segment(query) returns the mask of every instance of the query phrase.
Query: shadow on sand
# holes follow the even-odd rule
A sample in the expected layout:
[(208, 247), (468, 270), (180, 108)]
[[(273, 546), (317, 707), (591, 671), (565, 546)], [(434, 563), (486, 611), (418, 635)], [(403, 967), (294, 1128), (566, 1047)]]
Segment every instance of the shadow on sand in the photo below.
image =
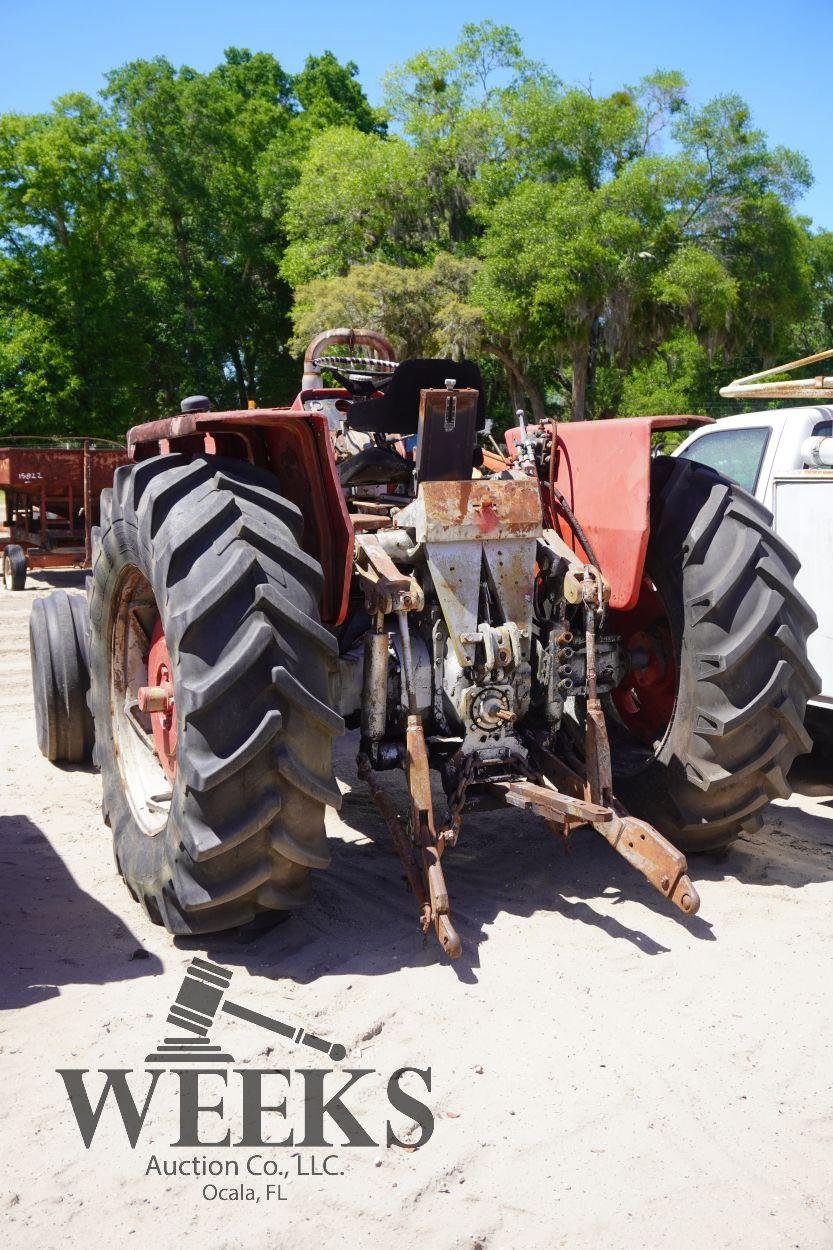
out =
[(68, 591), (75, 589), (84, 589), (87, 571), (78, 569), (35, 569), (28, 572), (24, 591), (15, 593), (22, 594), (38, 590), (51, 589), (63, 589)]
[(0, 1009), (20, 1008), (59, 995), (62, 984), (102, 984), (156, 974), (162, 970), (161, 961), (144, 950), (135, 936), (119, 917), (80, 888), (41, 830), (24, 815), (0, 817), (0, 913), (2, 917), (4, 957), (0, 974)]
[[(431, 965), (444, 958), (432, 934), (425, 944), (418, 933), (415, 907), (382, 819), (353, 768), (354, 734), (339, 742), (337, 772), (352, 788), (344, 796), (340, 816), (347, 836), (331, 836), (332, 864), (328, 872), (315, 874), (312, 902), (283, 924), (267, 916), (262, 926), (208, 938), (174, 939), (182, 951), (203, 951), (222, 965), (245, 966), (250, 973), (306, 984), (328, 974), (386, 975), (401, 968)], [(699, 941), (715, 941), (717, 936), (705, 917), (686, 918), (662, 899), (590, 829), (575, 832), (569, 855), (540, 819), (510, 808), (502, 811), (470, 815), (458, 846), (444, 858), (455, 923), (463, 941), (464, 955), (452, 965), (461, 982), (476, 983), (482, 944), (489, 939), (488, 929), (502, 913), (527, 918), (538, 912), (552, 912), (633, 945), (643, 956), (659, 956), (670, 950), (642, 929), (609, 915), (610, 904), (631, 899), (644, 905), (648, 919), (657, 912), (671, 918)], [(140, 943), (118, 917), (80, 889), (37, 826), (21, 815), (0, 819), (2, 914), (9, 930), (4, 973), (0, 975), (0, 1001), (4, 1007), (22, 1006), (59, 993), (60, 985), (73, 982), (103, 983), (162, 971), (157, 958), (132, 958)], [(751, 838), (742, 837), (723, 858), (699, 856), (689, 864), (696, 884), (729, 877), (758, 886), (780, 885), (798, 889), (809, 883), (833, 880), (833, 799), (828, 815), (771, 805), (769, 828)], [(831, 790), (824, 778), (826, 760), (812, 756), (803, 762), (792, 780), (799, 793)], [(384, 780), (404, 811), (405, 791), (401, 774), (391, 773)], [(436, 789), (437, 811), (443, 811), (444, 797)]]

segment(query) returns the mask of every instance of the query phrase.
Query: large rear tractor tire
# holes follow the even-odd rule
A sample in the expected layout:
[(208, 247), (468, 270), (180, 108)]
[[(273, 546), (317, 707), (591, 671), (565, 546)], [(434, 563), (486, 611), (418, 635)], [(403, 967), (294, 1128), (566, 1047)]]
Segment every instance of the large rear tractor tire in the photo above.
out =
[(240, 461), (206, 456), (189, 459), (176, 453), (117, 469), (112, 492), (103, 492), (91, 596), (91, 701), (96, 725), (96, 760), (102, 772), (104, 815), (112, 828), (116, 861), (129, 889), (152, 917), (176, 934), (206, 933), (240, 926), (265, 910), (288, 911), (300, 905), (308, 895), (310, 870), (329, 864), (324, 822), (326, 806), (341, 803), (332, 768), (332, 737), (342, 731), (342, 720), (330, 707), (330, 673), (337, 645), (318, 617), (322, 569), (301, 547), (302, 514), (278, 494), (271, 474)]
[(30, 647), (37, 741), (42, 754), (51, 761), (78, 764), (90, 762), (93, 750), (94, 728), (87, 700), (89, 688), (89, 620), (86, 599), (80, 595), (69, 595), (66, 591), (57, 590), (33, 602), (30, 616)]
[(789, 795), (787, 773), (795, 757), (812, 746), (803, 724), (807, 700), (819, 691), (818, 677), (807, 659), (806, 642), (818, 621), (793, 583), (800, 562), (771, 528), (771, 515), (752, 495), (706, 466), (680, 459), (659, 458), (652, 463), (650, 536), (642, 596), (634, 613), (611, 614), (611, 624), (641, 665), (612, 698), (621, 719), (612, 734), (615, 788), (634, 815), (647, 819), (685, 852), (722, 850), (742, 832), (761, 827), (764, 808), (772, 799)]

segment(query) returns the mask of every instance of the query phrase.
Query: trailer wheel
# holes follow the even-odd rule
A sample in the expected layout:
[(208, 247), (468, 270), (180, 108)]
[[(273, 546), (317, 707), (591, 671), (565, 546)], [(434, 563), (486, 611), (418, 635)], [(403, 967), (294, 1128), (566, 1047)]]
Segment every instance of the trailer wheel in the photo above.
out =
[(19, 545), (13, 544), (5, 548), (3, 556), (3, 583), (6, 590), (15, 591), (22, 591), (25, 587), (27, 571), (27, 559), (24, 550)]
[(85, 763), (92, 758), (94, 730), (92, 717), (87, 704), (89, 685), (89, 659), (88, 644), (89, 620), (85, 598), (58, 590), (34, 601), (30, 616), (30, 647), (37, 741), (42, 754), (52, 762)]
[(102, 772), (104, 814), (112, 829), (116, 861), (128, 887), (153, 919), (177, 934), (206, 933), (239, 926), (265, 910), (288, 911), (300, 905), (309, 892), (310, 869), (327, 867), (329, 857), (324, 826), (325, 807), (341, 804), (332, 769), (332, 739), (344, 726), (330, 705), (330, 673), (337, 650), (333, 636), (319, 622), (322, 569), (301, 547), (302, 514), (276, 492), (273, 475), (238, 460), (171, 454), (118, 469), (111, 494), (104, 492), (91, 595), (91, 698), (96, 728), (96, 760)]
[(693, 852), (724, 848), (744, 830), (752, 831), (763, 824), (762, 809), (774, 798), (788, 796), (787, 773), (795, 757), (812, 746), (803, 724), (807, 700), (821, 688), (805, 652), (808, 635), (816, 628), (816, 617), (793, 583), (800, 562), (771, 529), (771, 514), (749, 494), (708, 467), (690, 461), (662, 457), (652, 463), (651, 529), (642, 594), (633, 613), (611, 613), (610, 627), (621, 635), (636, 665), (612, 698), (620, 720), (611, 737), (616, 789), (634, 814), (650, 821), (683, 850)]

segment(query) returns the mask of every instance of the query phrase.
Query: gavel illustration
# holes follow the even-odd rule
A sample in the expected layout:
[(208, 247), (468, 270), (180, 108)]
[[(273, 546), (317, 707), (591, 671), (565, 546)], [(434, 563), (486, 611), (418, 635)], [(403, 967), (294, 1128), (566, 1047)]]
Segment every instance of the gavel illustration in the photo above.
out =
[(230, 970), (195, 957), (189, 965), (177, 996), (171, 1006), (167, 1020), (194, 1037), (166, 1038), (156, 1055), (147, 1057), (148, 1061), (172, 1060), (189, 1061), (205, 1058), (228, 1061), (232, 1057), (216, 1053), (221, 1048), (208, 1045), (208, 1032), (219, 1011), (283, 1036), (293, 1042), (327, 1055), (336, 1063), (346, 1058), (346, 1047), (337, 1043), (330, 1043), (301, 1027), (295, 1027), (230, 1001), (224, 997), (233, 975)]

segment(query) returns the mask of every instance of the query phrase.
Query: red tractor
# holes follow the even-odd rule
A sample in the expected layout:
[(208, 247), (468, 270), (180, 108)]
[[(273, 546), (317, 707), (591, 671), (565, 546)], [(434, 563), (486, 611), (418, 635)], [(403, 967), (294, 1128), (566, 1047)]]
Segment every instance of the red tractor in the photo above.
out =
[[(183, 935), (245, 925), (266, 909), (293, 910), (308, 894), (311, 871), (329, 864), (323, 816), (341, 798), (332, 773), (332, 740), (346, 728), (359, 728), (358, 774), (370, 788), (401, 856), (424, 933), (433, 928), (449, 957), (461, 952), (442, 866), (468, 810), (505, 804), (537, 812), (565, 839), (577, 825), (591, 826), (686, 915), (700, 904), (682, 852), (722, 849), (742, 830), (758, 827), (769, 799), (788, 794), (786, 775), (795, 756), (811, 746), (803, 726), (805, 703), (818, 687), (805, 647), (816, 618), (793, 586), (798, 561), (771, 530), (769, 514), (750, 495), (712, 470), (689, 461), (650, 456), (652, 431), (698, 425), (708, 417), (663, 417), (516, 428), (497, 455), (478, 445), (486, 420), (477, 365), (445, 359), (395, 362), (389, 344), (375, 332), (338, 330), (320, 334), (307, 351), (302, 389), (291, 408), (216, 412), (202, 396), (183, 401), (181, 414), (131, 429), (129, 459), (103, 494), (89, 587), (89, 639), (77, 614), (32, 634), (38, 719), (61, 741), (85, 694), (87, 646), (94, 749), (119, 870), (152, 919)], [(410, 799), (403, 817), (379, 779), (387, 769), (404, 769)], [(448, 810), (436, 812), (430, 770), (441, 777)]]

